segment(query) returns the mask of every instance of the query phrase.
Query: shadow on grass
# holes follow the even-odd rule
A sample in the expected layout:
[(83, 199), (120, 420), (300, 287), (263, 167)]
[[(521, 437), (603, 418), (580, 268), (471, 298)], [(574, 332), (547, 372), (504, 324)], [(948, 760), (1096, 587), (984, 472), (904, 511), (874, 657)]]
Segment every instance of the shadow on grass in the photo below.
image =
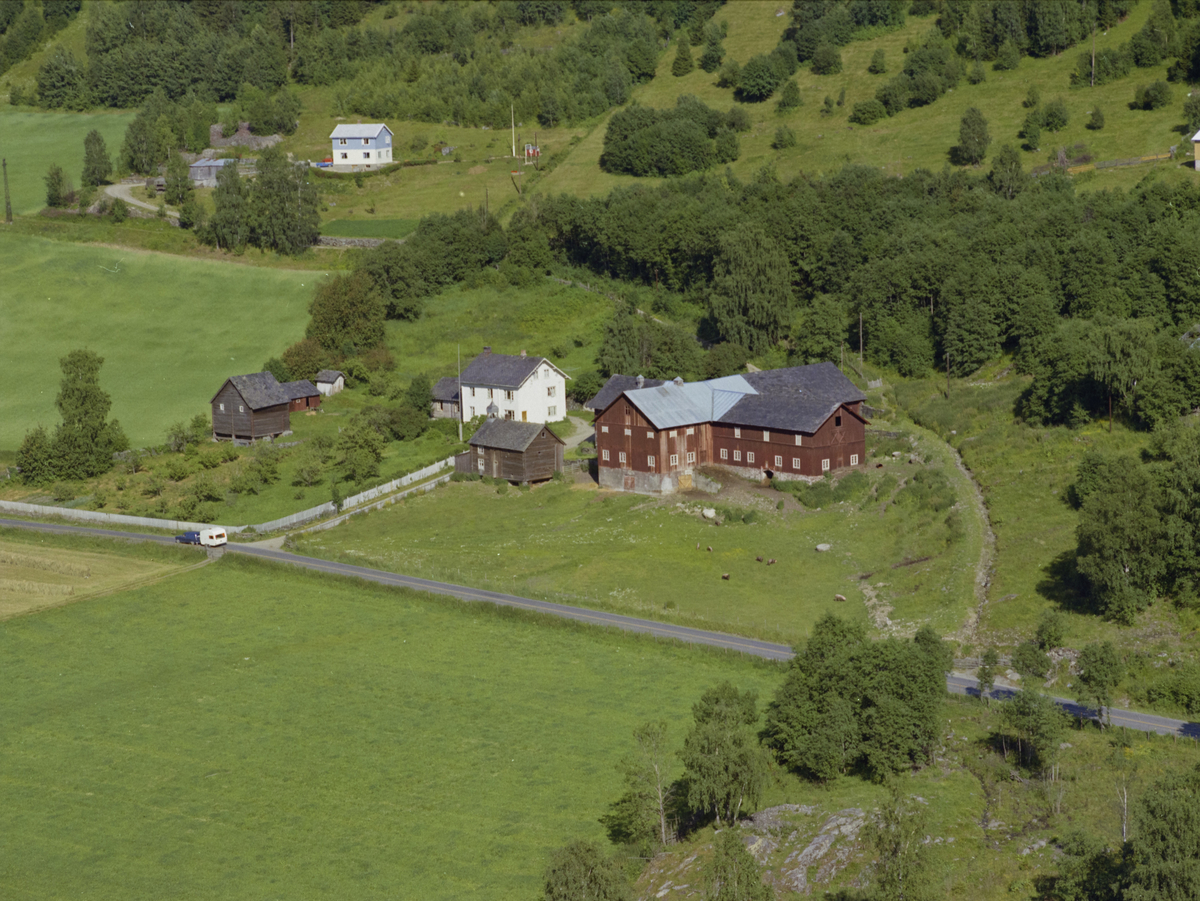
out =
[(1046, 568), (1044, 576), (1036, 585), (1037, 593), (1066, 611), (1093, 615), (1096, 611), (1093, 602), (1088, 596), (1085, 583), (1076, 566), (1076, 554), (1074, 548), (1058, 554)]

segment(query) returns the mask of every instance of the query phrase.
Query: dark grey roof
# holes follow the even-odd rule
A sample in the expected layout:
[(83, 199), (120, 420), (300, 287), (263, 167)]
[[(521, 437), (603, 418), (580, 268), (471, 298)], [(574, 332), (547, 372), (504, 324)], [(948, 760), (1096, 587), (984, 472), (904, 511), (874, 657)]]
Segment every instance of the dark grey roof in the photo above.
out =
[(288, 403), (290, 399), (287, 393), (281, 388), (274, 375), (269, 372), (260, 372), (252, 374), (233, 376), (228, 379), (249, 407), (254, 410)]
[(319, 392), (311, 381), (305, 379), (283, 383), (279, 386), (288, 396), (289, 400), (293, 400), (310, 397), (319, 396)]
[(336, 370), (321, 370), (316, 377), (316, 382), (334, 383), (338, 377), (344, 377), (344, 373)]
[(511, 451), (524, 452), (544, 428), (558, 443), (564, 443), (543, 424), (497, 419), (488, 419), (482, 424), (469, 441), (470, 445)]
[(432, 399), (436, 401), (456, 403), (460, 400), (459, 393), (458, 381), (456, 377), (445, 377), (440, 379), (433, 387), (432, 392)]
[[(583, 404), (583, 408), (597, 412), (605, 409), (625, 391), (638, 389), (637, 377), (616, 374), (611, 376), (596, 396)], [(645, 378), (642, 387), (648, 388), (662, 386), (665, 380)]]
[(508, 389), (517, 389), (543, 363), (554, 365), (544, 358), (538, 357), (500, 354), (485, 352), (476, 357), (462, 373), (461, 378), (462, 383), (469, 384), (491, 386)]
[(716, 421), (754, 428), (815, 432), (840, 405), (865, 400), (865, 396), (831, 361), (819, 364), (749, 373), (742, 377), (760, 393), (745, 396)]

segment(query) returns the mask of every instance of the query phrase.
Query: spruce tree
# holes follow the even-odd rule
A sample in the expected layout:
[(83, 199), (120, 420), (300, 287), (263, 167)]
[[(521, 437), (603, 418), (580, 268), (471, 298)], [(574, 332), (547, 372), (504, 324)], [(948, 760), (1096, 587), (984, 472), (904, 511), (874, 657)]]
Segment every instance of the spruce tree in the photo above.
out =
[(676, 77), (681, 77), (686, 75), (692, 71), (694, 67), (689, 45), (687, 41), (681, 38), (677, 43), (677, 52), (672, 65), (672, 74)]
[(802, 96), (795, 80), (789, 80), (784, 86), (777, 104), (777, 109), (781, 112), (789, 111), (802, 105)]
[(82, 183), (84, 187), (95, 187), (105, 183), (112, 172), (112, 164), (107, 151), (106, 144), (103, 137), (98, 130), (94, 129), (87, 134), (84, 143), (85, 155), (82, 176)]

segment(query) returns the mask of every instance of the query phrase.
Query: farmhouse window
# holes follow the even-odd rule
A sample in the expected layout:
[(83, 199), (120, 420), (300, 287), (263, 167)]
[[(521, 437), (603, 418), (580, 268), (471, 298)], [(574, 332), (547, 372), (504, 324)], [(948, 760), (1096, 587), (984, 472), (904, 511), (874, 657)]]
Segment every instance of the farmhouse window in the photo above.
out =
[(476, 390), (473, 386), (470, 390), (471, 392), (471, 397), (475, 397), (476, 395)]
[(364, 151), (363, 154), (363, 158), (366, 159), (370, 159), (370, 152), (368, 151)]
[(746, 462), (750, 464), (754, 463), (754, 452), (747, 452), (746, 458)]
[(346, 146), (347, 144), (347, 140), (346, 138), (343, 138), (339, 139), (339, 145), (342, 146)]
[(735, 427), (734, 430), (734, 437), (736, 438), (740, 438), (741, 436), (741, 432), (740, 427)]
[(479, 471), (482, 472), (484, 471), (485, 463), (482, 457), (477, 461), (477, 466)]
[(649, 439), (653, 439), (654, 437), (654, 432), (652, 431), (647, 431), (645, 436)]
[(472, 406), (470, 408), (471, 418), (474, 418), (476, 414), (475, 408), (476, 407)]
[(487, 388), (488, 394), (489, 395), (487, 395), (489, 399), (493, 399), (494, 397), (494, 390), (490, 388), (488, 390)]
[(728, 448), (720, 448), (720, 459), (724, 460), (728, 459)]
[(477, 448), (477, 453), (479, 456), (483, 456), (484, 452), (484, 450), (482, 446), (481, 446)]
[(741, 458), (741, 451), (737, 449), (733, 450), (733, 458), (735, 462), (740, 462)]
[(608, 449), (603, 449), (601, 453), (602, 453), (602, 460), (607, 461), (610, 459), (610, 453)]
[(802, 446), (802, 437), (799, 433), (795, 437), (795, 446)]
[(547, 397), (556, 397), (556, 386), (550, 386), (547, 390)]
[(782, 456), (775, 456), (775, 465), (777, 469), (782, 468), (783, 464), (783, 460)]
[(850, 466), (857, 466), (859, 459), (857, 454), (852, 454), (850, 457)]
[(244, 407), (243, 405), (239, 405), (239, 413), (244, 413)]
[(348, 159), (348, 153), (346, 152), (341, 152), (340, 154), (340, 158), (343, 159)]
[(623, 452), (619, 452), (618, 462), (622, 464), (626, 464), (626, 453), (622, 451)]
[(220, 412), (224, 412), (225, 408), (223, 403), (219, 403), (219, 408)]
[(648, 468), (653, 469), (655, 468), (655, 458), (652, 454), (647, 457), (647, 462)]
[(830, 471), (830, 460), (827, 458), (822, 460), (822, 471)]
[(792, 458), (792, 465), (794, 470), (799, 471), (801, 468), (801, 463), (800, 458)]
[(514, 399), (514, 392), (511, 390), (505, 390), (505, 399), (510, 401)]
[(363, 137), (362, 142), (364, 146), (369, 146), (370, 139), (368, 138), (364, 138)]
[(688, 429), (687, 427), (685, 434), (688, 435), (694, 435), (695, 431), (694, 427), (689, 427)]
[(624, 431), (624, 435), (627, 436), (631, 436), (633, 431), (629, 428), (625, 428)]
[(670, 457), (670, 464), (672, 468), (678, 466), (678, 455), (673, 453)]
[(556, 406), (549, 406), (547, 412), (548, 416), (552, 417), (556, 416)]
[(840, 414), (835, 417), (835, 427), (840, 427), (842, 424), (842, 418)]
[(547, 367), (544, 371), (544, 376), (547, 378), (551, 377), (550, 376), (549, 370)]
[(695, 452), (688, 452), (686, 458), (688, 464), (695, 464)]
[(770, 435), (769, 431), (763, 430), (763, 442), (770, 442)]
[(601, 428), (601, 432), (604, 433), (608, 433), (609, 429), (610, 428), (606, 425), (602, 425)]

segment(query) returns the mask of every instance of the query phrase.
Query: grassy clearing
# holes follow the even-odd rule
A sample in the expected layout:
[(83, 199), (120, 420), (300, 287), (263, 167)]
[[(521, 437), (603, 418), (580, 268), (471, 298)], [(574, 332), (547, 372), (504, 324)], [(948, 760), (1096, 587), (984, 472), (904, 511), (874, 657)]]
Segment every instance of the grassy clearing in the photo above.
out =
[(160, 443), (169, 424), (206, 409), (212, 395), (228, 375), (258, 371), (263, 361), (302, 336), (315, 273), (225, 266), (128, 250), (76, 245), (9, 235), (0, 241), (0, 263), (6, 296), (15, 300), (0, 305), (0, 356), (7, 371), (21, 374), (24, 389), (0, 395), (0, 447), (15, 449), (26, 431), (40, 422), (51, 428), (59, 417), (53, 404), (61, 378), (57, 360), (74, 348), (87, 347), (105, 358), (101, 384), (113, 398), (112, 415), (120, 420), (133, 446)]
[(24, 686), (0, 697), (0, 829), (8, 838), (0, 855), (0, 892), (29, 898), (84, 894), (95, 899), (155, 895), (163, 885), (188, 898), (345, 896), (378, 897), (403, 889), (410, 897), (514, 899), (536, 895), (549, 852), (570, 837), (604, 838), (596, 817), (621, 790), (617, 764), (637, 723), (662, 716), (680, 740), (699, 692), (723, 679), (770, 695), (778, 670), (736, 656), (701, 652), (565, 624), (553, 627), (519, 616), (227, 558), (179, 580), (0, 624), (0, 653), (6, 682)]
[[(788, 642), (799, 641), (826, 611), (868, 620), (881, 632), (910, 633), (925, 621), (946, 634), (960, 628), (973, 604), (972, 585), (980, 538), (967, 513), (957, 508), (961, 533), (949, 528), (945, 517), (892, 502), (900, 485), (921, 467), (908, 464), (906, 457), (870, 471), (871, 494), (818, 510), (803, 509), (792, 496), (726, 476), (727, 488), (717, 499), (707, 495), (661, 499), (601, 492), (588, 485), (549, 484), (529, 491), (504, 490), (480, 483), (458, 483), (354, 519), (335, 530), (293, 538), (299, 552), (405, 573)], [(921, 435), (912, 455), (928, 460), (931, 468), (946, 471), (945, 445)], [(726, 519), (754, 510), (756, 522), (714, 526), (699, 515), (702, 506), (716, 505)], [(816, 544), (832, 544), (828, 554), (815, 551)], [(758, 556), (779, 561), (773, 567), (756, 561)]]
[(399, 239), (406, 236), (416, 229), (418, 221), (413, 219), (394, 219), (390, 220), (368, 220), (364, 221), (342, 220), (328, 220), (323, 223), (321, 231), (323, 235), (342, 237)]
[(125, 129), (134, 117), (136, 111), (114, 111), (91, 113), (36, 112), (25, 108), (16, 109), (0, 105), (0, 156), (7, 158), (9, 183), (14, 213), (18, 215), (32, 214), (45, 206), (45, 185), (43, 180), (51, 163), (60, 165), (76, 187), (80, 187), (84, 153), (83, 140), (92, 128), (101, 132), (112, 157), (117, 156), (124, 138)]
[(0, 620), (118, 590), (123, 587), (166, 576), (198, 561), (197, 555), (156, 549), (147, 553), (144, 549), (107, 542), (61, 540), (56, 537), (41, 537), (17, 530), (0, 529)]

